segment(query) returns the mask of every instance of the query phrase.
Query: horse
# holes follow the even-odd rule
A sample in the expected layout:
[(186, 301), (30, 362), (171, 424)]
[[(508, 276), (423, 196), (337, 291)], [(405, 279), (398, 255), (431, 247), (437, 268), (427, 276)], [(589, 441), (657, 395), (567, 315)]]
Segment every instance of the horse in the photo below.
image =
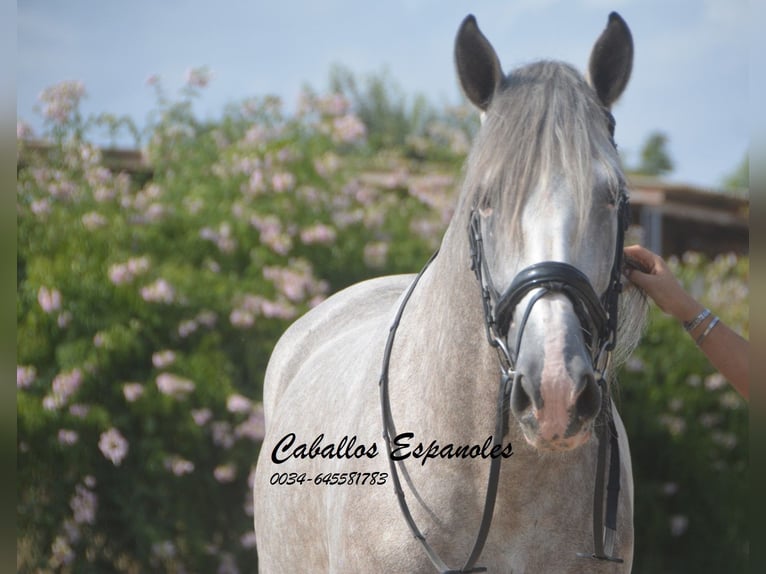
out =
[(292, 573), (565, 572), (630, 572), (633, 556), (633, 482), (627, 435), (612, 396), (617, 368), (637, 345), (646, 313), (646, 299), (633, 287), (622, 288), (622, 246), (628, 196), (613, 137), (611, 107), (627, 86), (633, 62), (633, 39), (625, 21), (613, 12), (592, 50), (585, 76), (567, 63), (540, 60), (504, 75), (497, 54), (471, 14), (461, 24), (455, 42), (456, 68), (463, 91), (480, 112), (482, 122), (465, 165), (455, 211), (436, 254), (420, 274), (388, 276), (364, 281), (338, 292), (294, 322), (277, 342), (267, 368), (264, 385), (265, 434), (254, 475), (254, 513), (259, 569), (264, 574)]

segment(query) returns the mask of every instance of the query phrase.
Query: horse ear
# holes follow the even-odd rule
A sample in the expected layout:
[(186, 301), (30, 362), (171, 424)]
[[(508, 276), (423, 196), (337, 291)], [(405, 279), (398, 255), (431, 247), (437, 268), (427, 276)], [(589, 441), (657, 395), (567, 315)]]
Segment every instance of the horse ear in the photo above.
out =
[(610, 107), (619, 97), (625, 89), (631, 74), (633, 59), (633, 43), (631, 33), (626, 23), (618, 13), (612, 12), (609, 16), (608, 23), (606, 28), (596, 42), (591, 53), (588, 69), (588, 83), (593, 87), (601, 101), (606, 107)]
[(455, 45), (455, 61), (458, 74), (463, 90), (472, 103), (484, 111), (488, 108), (496, 89), (503, 80), (503, 75), (500, 63), (496, 53), (491, 44), (479, 29), (474, 15), (468, 15), (462, 23), (458, 32)]

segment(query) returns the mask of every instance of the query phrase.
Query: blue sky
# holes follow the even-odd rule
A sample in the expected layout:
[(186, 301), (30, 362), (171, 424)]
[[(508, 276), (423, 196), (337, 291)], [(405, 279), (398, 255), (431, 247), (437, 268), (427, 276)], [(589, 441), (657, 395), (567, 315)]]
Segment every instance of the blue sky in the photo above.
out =
[(636, 52), (633, 76), (626, 92), (614, 110), (617, 121), (617, 141), (631, 164), (648, 134), (658, 129), (670, 137), (670, 151), (676, 163), (673, 181), (714, 187), (741, 162), (750, 142), (748, 81), (750, 26), (748, 0), (408, 0), (267, 0), (135, 0), (128, 2), (97, 0), (19, 0), (17, 16), (17, 115), (40, 131), (41, 120), (33, 108), (44, 87), (66, 80), (82, 80), (88, 93), (84, 112), (128, 114), (141, 124), (154, 106), (154, 94), (145, 79), (156, 73), (171, 94), (178, 92), (190, 67), (206, 66), (215, 74), (211, 86), (205, 90), (197, 110), (204, 116), (216, 116), (226, 104), (257, 95), (278, 94), (292, 110), (302, 85), (325, 90), (331, 65), (341, 63), (359, 75), (388, 71), (406, 94), (424, 93), (433, 104), (457, 103), (460, 98), (452, 57), (454, 37), (461, 20), (471, 12), (496, 49), (505, 70), (541, 58), (564, 59), (584, 71), (591, 48), (612, 10), (618, 10), (632, 29)]

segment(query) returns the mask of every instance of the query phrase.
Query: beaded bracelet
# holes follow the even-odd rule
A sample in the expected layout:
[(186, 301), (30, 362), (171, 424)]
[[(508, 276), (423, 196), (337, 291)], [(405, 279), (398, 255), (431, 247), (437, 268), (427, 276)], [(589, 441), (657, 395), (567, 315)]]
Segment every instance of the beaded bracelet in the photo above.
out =
[(710, 322), (700, 337), (696, 339), (696, 344), (699, 346), (702, 342), (712, 330), (719, 322), (719, 317), (715, 316)]
[(706, 318), (710, 316), (711, 312), (709, 309), (705, 308), (692, 320), (688, 322), (683, 323), (684, 328), (687, 332), (691, 332), (695, 328), (701, 324)]

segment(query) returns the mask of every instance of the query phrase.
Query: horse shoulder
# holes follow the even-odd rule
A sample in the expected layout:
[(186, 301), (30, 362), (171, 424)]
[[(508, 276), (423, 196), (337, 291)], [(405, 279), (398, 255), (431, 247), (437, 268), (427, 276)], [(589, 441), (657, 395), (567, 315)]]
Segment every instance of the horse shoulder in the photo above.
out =
[(263, 396), (264, 410), (267, 422), (287, 388), (295, 378), (296, 373), (317, 348), (342, 335), (366, 320), (382, 320), (390, 314), (392, 308), (412, 280), (413, 275), (391, 275), (363, 281), (339, 291), (299, 318), (285, 331), (276, 344), (268, 363), (265, 376)]

